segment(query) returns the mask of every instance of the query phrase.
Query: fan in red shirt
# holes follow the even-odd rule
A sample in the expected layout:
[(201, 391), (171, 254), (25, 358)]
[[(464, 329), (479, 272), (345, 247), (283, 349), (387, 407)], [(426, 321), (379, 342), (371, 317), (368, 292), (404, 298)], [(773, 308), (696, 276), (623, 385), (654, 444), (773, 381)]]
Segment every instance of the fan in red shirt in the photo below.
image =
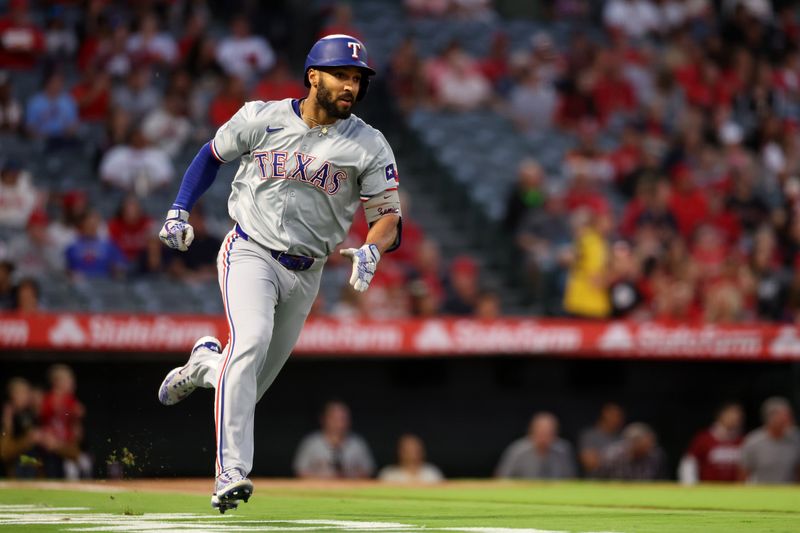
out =
[(49, 371), (49, 377), (51, 384), (51, 389), (44, 397), (40, 413), (40, 421), (43, 437), (42, 445), (46, 451), (44, 462), (47, 477), (64, 477), (66, 462), (78, 460), (81, 454), (80, 443), (83, 437), (83, 430), (82, 421), (84, 414), (84, 407), (77, 399), (75, 395), (75, 378), (73, 372), (68, 366), (62, 364), (52, 365)]
[(135, 196), (129, 195), (123, 199), (115, 217), (109, 221), (108, 228), (110, 237), (123, 253), (128, 261), (134, 262), (143, 253), (152, 234), (152, 219), (144, 213), (140, 202)]
[(244, 82), (240, 78), (233, 76), (229, 76), (226, 80), (222, 88), (212, 101), (209, 110), (209, 120), (214, 127), (219, 127), (230, 119), (239, 109), (244, 104), (246, 99), (245, 86)]
[(683, 483), (694, 483), (698, 481), (733, 482), (739, 480), (738, 474), (740, 453), (740, 449), (743, 439), (741, 431), (743, 424), (744, 415), (741, 406), (734, 403), (730, 403), (723, 406), (719, 411), (715, 421), (711, 427), (698, 433), (692, 441), (679, 467), (679, 477)]
[(9, 11), (8, 16), (0, 18), (0, 68), (11, 68), (27, 70), (34, 68), (39, 58), (45, 53), (45, 39), (43, 31), (30, 20), (28, 4), (27, 0), (13, 0), (8, 5)]

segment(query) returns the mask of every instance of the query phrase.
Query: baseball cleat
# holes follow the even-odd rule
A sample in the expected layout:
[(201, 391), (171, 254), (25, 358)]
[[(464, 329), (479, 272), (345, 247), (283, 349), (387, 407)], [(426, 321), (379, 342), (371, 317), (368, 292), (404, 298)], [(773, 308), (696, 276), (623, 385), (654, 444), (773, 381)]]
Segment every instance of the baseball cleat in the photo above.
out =
[(212, 508), (219, 509), (220, 513), (224, 514), (228, 509), (237, 509), (239, 501), (247, 502), (252, 494), (254, 490), (252, 482), (241, 474), (239, 470), (233, 469), (224, 472), (215, 480), (215, 491), (212, 496), (211, 501)]
[(210, 350), (221, 355), (222, 349), (220, 341), (214, 337), (206, 336), (197, 340), (193, 347), (188, 361), (184, 366), (172, 369), (166, 376), (159, 389), (158, 396), (160, 402), (164, 405), (171, 406), (183, 400), (195, 390), (196, 386), (191, 379), (190, 375), (192, 364), (192, 358), (201, 350)]

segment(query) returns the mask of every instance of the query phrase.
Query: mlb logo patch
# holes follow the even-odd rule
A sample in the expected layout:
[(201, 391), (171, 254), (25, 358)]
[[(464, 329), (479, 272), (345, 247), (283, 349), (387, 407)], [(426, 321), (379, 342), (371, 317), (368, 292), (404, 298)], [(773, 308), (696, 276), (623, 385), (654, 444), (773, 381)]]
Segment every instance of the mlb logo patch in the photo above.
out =
[(385, 173), (386, 181), (390, 181), (394, 180), (399, 183), (399, 177), (396, 169), (394, 164), (389, 164), (385, 169)]

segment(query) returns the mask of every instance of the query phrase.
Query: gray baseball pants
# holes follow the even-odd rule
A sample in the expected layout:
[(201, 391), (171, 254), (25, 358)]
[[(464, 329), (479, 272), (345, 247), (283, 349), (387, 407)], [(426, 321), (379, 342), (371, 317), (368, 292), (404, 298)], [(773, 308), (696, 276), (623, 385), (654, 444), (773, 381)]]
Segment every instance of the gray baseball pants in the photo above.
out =
[(231, 230), (224, 240), (217, 259), (219, 281), (229, 328), (229, 338), (221, 356), (208, 350), (200, 350), (195, 357), (192, 379), (198, 386), (215, 389), (214, 413), (216, 432), (216, 473), (236, 467), (246, 475), (252, 470), (254, 448), (254, 407), (274, 380), (291, 353), (318, 292), (324, 260), (317, 260), (309, 270), (292, 272), (275, 260), (267, 249)]

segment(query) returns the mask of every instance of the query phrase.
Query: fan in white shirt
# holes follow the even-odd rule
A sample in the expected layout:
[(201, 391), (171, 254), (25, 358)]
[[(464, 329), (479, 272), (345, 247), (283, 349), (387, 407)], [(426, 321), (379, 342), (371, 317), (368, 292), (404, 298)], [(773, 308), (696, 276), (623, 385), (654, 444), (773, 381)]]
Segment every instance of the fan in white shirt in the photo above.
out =
[(239, 77), (249, 82), (257, 75), (271, 69), (276, 61), (275, 53), (267, 40), (259, 36), (251, 35), (249, 22), (244, 16), (237, 16), (231, 23), (231, 36), (222, 40), (217, 50), (217, 60), (227, 74)]
[(425, 450), (424, 445), (420, 438), (412, 434), (405, 434), (399, 438), (397, 447), (398, 459), (398, 464), (386, 466), (379, 472), (378, 477), (381, 481), (396, 483), (436, 483), (445, 480), (442, 472), (435, 466), (425, 461)]

